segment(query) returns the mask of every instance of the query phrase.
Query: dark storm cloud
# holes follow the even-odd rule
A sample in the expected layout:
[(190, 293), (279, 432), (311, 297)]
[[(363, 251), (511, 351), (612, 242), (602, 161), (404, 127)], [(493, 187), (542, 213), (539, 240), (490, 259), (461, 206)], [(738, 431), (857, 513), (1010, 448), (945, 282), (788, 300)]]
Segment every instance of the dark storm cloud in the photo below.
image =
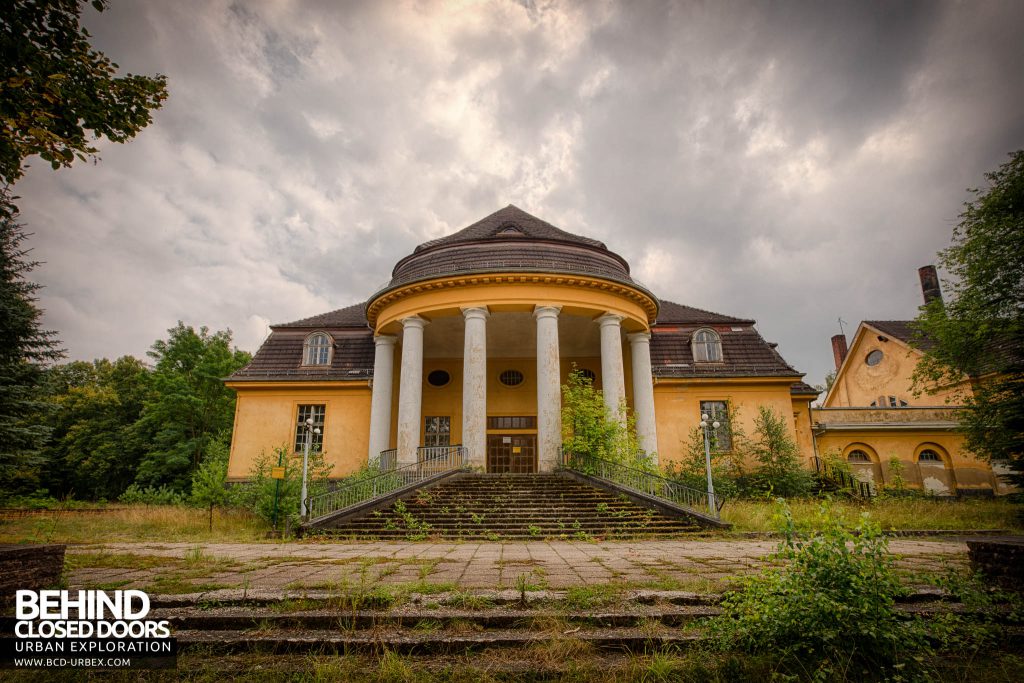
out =
[(420, 242), (455, 230), (511, 202), (568, 230), (597, 237), (631, 261), (633, 273), (665, 298), (755, 319), (789, 361), (820, 382), (830, 364), (829, 337), (842, 319), (913, 317), (919, 301), (915, 270), (946, 244), (966, 192), (1024, 142), (1021, 3), (711, 2), (205, 2), (123, 2), (87, 20), (98, 46), (134, 72), (162, 72), (170, 77), (171, 98), (150, 129), (126, 146), (105, 146), (101, 163), (55, 174), (38, 167), (18, 187), (40, 259), (47, 318), (76, 358), (140, 353), (177, 319), (235, 330), (238, 343), (253, 351), (271, 322), (287, 321), (361, 301), (386, 279), (394, 263)]

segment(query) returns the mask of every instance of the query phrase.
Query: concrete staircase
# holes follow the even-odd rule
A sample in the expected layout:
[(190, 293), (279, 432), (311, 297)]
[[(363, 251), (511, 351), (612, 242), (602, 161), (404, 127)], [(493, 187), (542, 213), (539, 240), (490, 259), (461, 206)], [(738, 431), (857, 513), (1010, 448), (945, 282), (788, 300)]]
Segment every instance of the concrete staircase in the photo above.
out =
[(664, 512), (635, 503), (626, 498), (558, 474), (504, 475), (482, 474), (463, 474), (412, 493), (387, 506), (317, 528), (308, 533), (341, 537), (422, 539), (432, 537), (451, 539), (499, 540), (629, 538), (669, 537), (702, 529), (691, 518), (671, 516)]

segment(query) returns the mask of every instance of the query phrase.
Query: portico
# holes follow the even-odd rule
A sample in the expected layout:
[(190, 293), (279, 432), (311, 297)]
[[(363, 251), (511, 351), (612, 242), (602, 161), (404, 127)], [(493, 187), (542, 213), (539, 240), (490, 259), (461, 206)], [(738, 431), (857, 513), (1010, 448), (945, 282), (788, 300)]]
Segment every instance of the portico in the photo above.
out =
[[(459, 444), (466, 448), (471, 465), (485, 471), (547, 472), (555, 469), (561, 444), (561, 387), (574, 367), (584, 372), (605, 395), (610, 413), (624, 419), (619, 409), (631, 402), (642, 409), (635, 415), (647, 445), (656, 444), (649, 346), (634, 340), (635, 335), (645, 338), (646, 321), (605, 309), (547, 302), (532, 305), (507, 301), (507, 292), (495, 291), (489, 303), (427, 310), (382, 324), (383, 333), (375, 337), (374, 377), (371, 423), (374, 436), (367, 455), (371, 461), (392, 444), (381, 436), (392, 405), (397, 405), (394, 440), (399, 466), (417, 462), (419, 448)], [(631, 391), (626, 392), (627, 378), (646, 365), (647, 381), (633, 379)], [(428, 422), (441, 417), (441, 433), (428, 441)], [(398, 381), (388, 381), (397, 362), (401, 369)]]

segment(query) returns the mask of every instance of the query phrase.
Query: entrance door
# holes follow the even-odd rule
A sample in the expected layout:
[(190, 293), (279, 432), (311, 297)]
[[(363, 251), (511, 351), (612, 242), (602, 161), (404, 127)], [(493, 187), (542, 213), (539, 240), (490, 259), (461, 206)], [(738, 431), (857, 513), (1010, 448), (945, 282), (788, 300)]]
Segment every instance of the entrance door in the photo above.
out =
[(488, 438), (487, 453), (487, 473), (509, 473), (514, 474), (537, 473), (536, 435), (519, 434), (507, 435), (489, 434)]

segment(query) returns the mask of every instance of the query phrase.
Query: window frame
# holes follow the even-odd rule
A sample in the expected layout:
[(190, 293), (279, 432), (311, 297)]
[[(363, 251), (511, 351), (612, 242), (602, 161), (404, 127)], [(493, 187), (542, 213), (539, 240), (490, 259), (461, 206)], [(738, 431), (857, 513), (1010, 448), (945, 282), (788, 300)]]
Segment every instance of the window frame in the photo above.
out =
[[(872, 462), (870, 454), (865, 450), (858, 448), (854, 448), (847, 453), (846, 459), (848, 463), (854, 463), (869, 464)], [(860, 454), (862, 457), (852, 458), (856, 454)]]
[(705, 414), (709, 415), (709, 422), (720, 421), (719, 429), (710, 428), (709, 434), (712, 451), (716, 453), (729, 453), (733, 451), (733, 447), (730, 417), (730, 402), (726, 400), (700, 400), (699, 405), (699, 417)]
[[(724, 362), (724, 355), (722, 345), (721, 335), (716, 331), (710, 328), (700, 328), (694, 332), (691, 341), (691, 349), (695, 363), (720, 363)], [(718, 357), (713, 358), (714, 354)]]
[[(303, 428), (306, 418), (313, 417), (313, 428), (320, 428), (320, 434), (312, 434), (311, 452), (315, 452), (318, 448), (322, 451), (325, 433), (326, 411), (327, 403), (312, 403), (310, 404), (296, 404), (294, 426), (293, 453), (302, 453), (305, 445), (305, 436)], [(310, 409), (304, 413), (304, 409)]]
[[(423, 418), (423, 446), (427, 448), (436, 447), (444, 447), (451, 446), (451, 416), (447, 415), (425, 415)], [(429, 429), (433, 420), (438, 428), (434, 430)]]
[[(308, 334), (303, 343), (302, 360), (301, 367), (328, 367), (332, 364), (335, 339), (331, 335), (322, 329)], [(326, 351), (326, 359), (322, 362), (310, 362), (310, 358), (311, 354), (316, 349), (318, 359), (322, 351)], [(313, 345), (312, 340), (319, 337), (323, 337), (326, 343)]]

